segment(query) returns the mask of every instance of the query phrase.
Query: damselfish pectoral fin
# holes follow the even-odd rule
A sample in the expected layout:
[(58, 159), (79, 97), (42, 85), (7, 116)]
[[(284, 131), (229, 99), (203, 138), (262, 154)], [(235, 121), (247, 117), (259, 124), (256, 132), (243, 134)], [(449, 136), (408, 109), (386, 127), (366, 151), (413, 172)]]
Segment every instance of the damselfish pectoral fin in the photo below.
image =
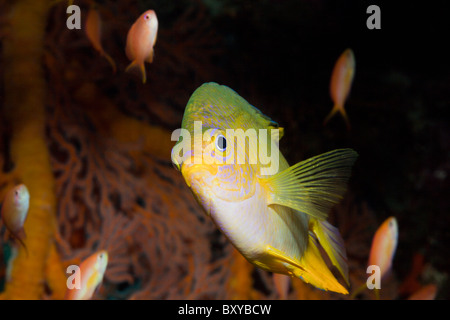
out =
[(347, 257), (345, 249), (344, 242), (337, 228), (336, 228), (326, 221), (320, 221), (316, 220), (312, 222), (312, 230), (317, 237), (320, 244), (326, 252), (328, 256), (333, 264), (339, 271), (345, 280), (348, 286), (350, 285), (348, 276), (348, 272)]
[(311, 158), (296, 164), (270, 177), (261, 179), (260, 181), (267, 191), (268, 197), (267, 205), (277, 204), (292, 208), (320, 220), (325, 220), (331, 207), (340, 201), (346, 191), (347, 183), (351, 173), (351, 168), (355, 161), (358, 155), (353, 149), (337, 149)]

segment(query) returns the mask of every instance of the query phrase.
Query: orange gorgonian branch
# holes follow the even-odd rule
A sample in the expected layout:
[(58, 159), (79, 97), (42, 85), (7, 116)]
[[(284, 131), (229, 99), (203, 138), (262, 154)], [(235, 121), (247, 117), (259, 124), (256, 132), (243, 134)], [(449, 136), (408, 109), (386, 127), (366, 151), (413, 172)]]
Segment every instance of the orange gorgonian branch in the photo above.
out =
[[(26, 244), (28, 248), (29, 256), (22, 247), (15, 258), (9, 262), (11, 271), (5, 285), (5, 290), (1, 297), (8, 299), (39, 299), (43, 297), (46, 274), (46, 264), (49, 257), (56, 229), (55, 209), (56, 205), (54, 178), (45, 136), (45, 117), (46, 85), (42, 64), (44, 50), (43, 45), (49, 1), (21, 0), (12, 3), (7, 16), (7, 31), (3, 40), (4, 84), (5, 93), (3, 111), (4, 121), (10, 129), (10, 154), (16, 179), (28, 187), (30, 194), (30, 204), (28, 216), (25, 222), (25, 230), (27, 234)], [(59, 279), (64, 280), (64, 275), (61, 271)]]

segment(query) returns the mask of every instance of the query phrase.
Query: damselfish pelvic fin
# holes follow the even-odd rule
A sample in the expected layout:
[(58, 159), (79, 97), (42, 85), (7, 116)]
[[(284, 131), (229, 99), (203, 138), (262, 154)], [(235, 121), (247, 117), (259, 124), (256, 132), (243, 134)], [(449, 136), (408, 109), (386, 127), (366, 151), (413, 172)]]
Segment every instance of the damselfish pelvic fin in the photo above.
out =
[(282, 251), (277, 249), (270, 245), (266, 245), (266, 254), (270, 255), (274, 260), (278, 260), (296, 268), (301, 269), (302, 267), (298, 262), (294, 260), (289, 257), (283, 252)]
[(146, 82), (146, 75), (145, 66), (143, 62), (139, 64), (137, 60), (133, 60), (128, 66), (125, 70), (125, 72), (127, 72), (131, 70), (131, 69), (138, 68), (140, 69), (142, 76), (144, 85)]
[(344, 242), (337, 228), (336, 228), (326, 221), (312, 220), (312, 231), (316, 236), (320, 244), (326, 252), (332, 263), (339, 271), (345, 280), (348, 286), (350, 285), (349, 281), (348, 272), (347, 257)]
[(332, 291), (344, 294), (348, 294), (348, 292), (336, 279), (330, 271), (322, 258), (317, 246), (317, 244), (314, 238), (310, 236), (308, 248), (305, 252), (300, 262), (294, 260), (288, 257), (281, 251), (269, 245), (267, 246), (266, 253), (272, 256), (273, 258), (283, 262), (287, 270), (287, 274), (299, 278), (308, 283), (320, 289)]
[(268, 192), (268, 205), (277, 204), (292, 208), (320, 220), (325, 220), (331, 207), (336, 204), (342, 199), (347, 187), (347, 182), (351, 173), (351, 168), (355, 161), (358, 155), (354, 150), (348, 148), (344, 149), (337, 149), (311, 158), (298, 163), (270, 177), (261, 179), (262, 186), (263, 184)]

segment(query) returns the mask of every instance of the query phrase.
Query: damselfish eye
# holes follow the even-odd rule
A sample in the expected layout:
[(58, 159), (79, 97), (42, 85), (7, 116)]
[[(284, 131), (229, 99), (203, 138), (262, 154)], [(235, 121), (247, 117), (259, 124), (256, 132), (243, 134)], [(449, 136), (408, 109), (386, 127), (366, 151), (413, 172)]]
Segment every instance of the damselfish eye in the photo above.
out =
[(149, 20), (150, 18), (150, 14), (149, 16), (148, 14), (144, 16), (145, 21), (146, 20)]
[(227, 145), (226, 138), (222, 135), (220, 133), (215, 140), (215, 144), (217, 149), (222, 152), (226, 150)]

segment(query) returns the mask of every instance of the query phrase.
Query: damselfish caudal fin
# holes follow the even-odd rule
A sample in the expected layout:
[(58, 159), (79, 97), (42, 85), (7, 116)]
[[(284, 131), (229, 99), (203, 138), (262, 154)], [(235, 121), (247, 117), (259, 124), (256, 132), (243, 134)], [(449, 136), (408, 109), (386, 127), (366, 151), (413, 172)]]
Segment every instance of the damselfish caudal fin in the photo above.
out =
[(326, 221), (312, 220), (312, 231), (317, 237), (320, 244), (326, 252), (332, 263), (339, 271), (345, 280), (348, 286), (349, 284), (347, 258), (344, 242), (339, 232), (339, 230)]
[(146, 82), (146, 74), (144, 62), (139, 63), (137, 60), (133, 60), (128, 66), (125, 70), (125, 72), (127, 72), (131, 70), (131, 69), (138, 68), (140, 69), (142, 76), (144, 85)]

